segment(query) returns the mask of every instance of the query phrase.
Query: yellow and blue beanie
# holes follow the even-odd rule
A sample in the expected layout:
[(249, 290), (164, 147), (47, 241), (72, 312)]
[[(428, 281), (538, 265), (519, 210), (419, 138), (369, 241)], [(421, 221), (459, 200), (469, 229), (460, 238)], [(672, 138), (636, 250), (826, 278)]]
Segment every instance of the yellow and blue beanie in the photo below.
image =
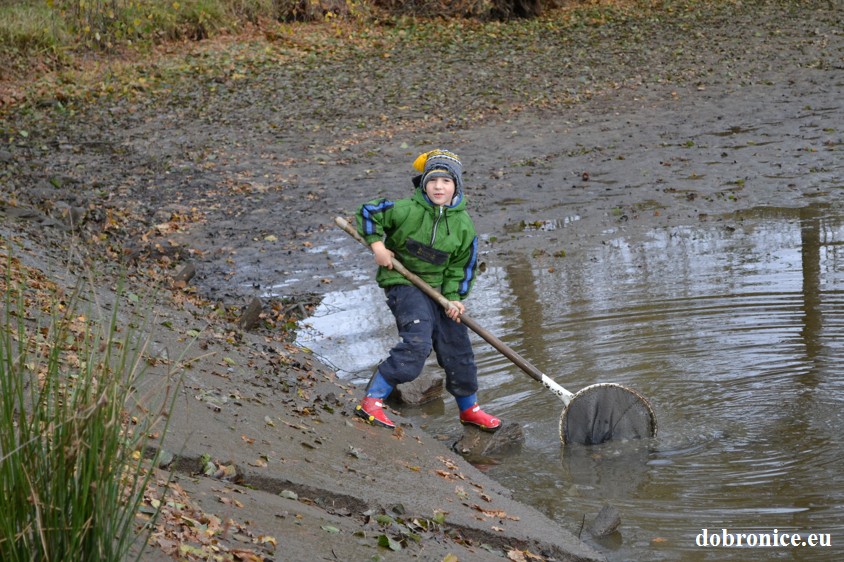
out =
[(419, 184), (423, 188), (430, 179), (437, 177), (451, 177), (455, 183), (456, 193), (463, 193), (462, 163), (457, 155), (447, 150), (437, 149), (422, 154), (417, 157), (413, 165), (415, 169), (421, 173)]

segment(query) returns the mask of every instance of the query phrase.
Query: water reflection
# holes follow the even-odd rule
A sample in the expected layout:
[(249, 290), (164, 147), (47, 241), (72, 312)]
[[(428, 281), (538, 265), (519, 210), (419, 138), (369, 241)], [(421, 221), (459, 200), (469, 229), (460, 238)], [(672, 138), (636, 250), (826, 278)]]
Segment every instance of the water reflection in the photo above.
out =
[(629, 498), (638, 496), (642, 488), (647, 482), (651, 469), (650, 459), (654, 454), (653, 444), (646, 441), (609, 442), (592, 447), (574, 446), (566, 446), (560, 455), (561, 463), (560, 480), (568, 484), (570, 494), (575, 497), (589, 496), (599, 492), (603, 499), (624, 502)]
[[(747, 549), (700, 550), (693, 541), (702, 528), (832, 533), (832, 549), (794, 549), (750, 555), (815, 560), (840, 558), (844, 536), (844, 489), (836, 483), (844, 467), (842, 403), (844, 399), (844, 298), (843, 294), (844, 219), (821, 208), (793, 209), (764, 208), (700, 226), (654, 230), (644, 242), (632, 242), (620, 237), (583, 255), (554, 259), (553, 266), (528, 257), (488, 267), (469, 303), (476, 320), (572, 392), (597, 382), (617, 382), (639, 390), (654, 403), (661, 435), (646, 442), (561, 449), (556, 430), (563, 403), (480, 340), (476, 340), (482, 398), (492, 412), (525, 426), (524, 448), (488, 470), (515, 493), (577, 534), (585, 516), (594, 514), (609, 500), (623, 515), (619, 541), (597, 544), (611, 560), (748, 559)], [(367, 373), (389, 349), (396, 332), (379, 291), (369, 286), (353, 293), (328, 295), (318, 329), (329, 339), (315, 338), (306, 343), (347, 373)], [(450, 404), (424, 421), (435, 434), (460, 431)]]
[(372, 369), (392, 346), (397, 336), (394, 320), (386, 305), (383, 290), (370, 281), (353, 291), (341, 291), (326, 294), (315, 314), (298, 334), (296, 343), (312, 349), (332, 366), (340, 377), (359, 382), (363, 379), (368, 380)]

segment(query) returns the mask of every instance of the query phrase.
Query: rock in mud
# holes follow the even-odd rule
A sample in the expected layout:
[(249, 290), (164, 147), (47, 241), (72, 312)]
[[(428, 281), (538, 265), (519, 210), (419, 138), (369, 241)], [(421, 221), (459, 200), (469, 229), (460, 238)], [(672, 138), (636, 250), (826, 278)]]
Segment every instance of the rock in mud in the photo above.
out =
[(609, 504), (605, 504), (593, 520), (587, 525), (587, 530), (595, 537), (606, 537), (616, 532), (621, 523), (621, 519), (620, 514), (616, 508)]
[[(196, 274), (196, 267), (193, 262), (189, 262), (172, 278), (174, 288), (182, 288), (186, 287), (188, 283)], [(258, 314), (260, 316), (261, 309), (260, 305), (261, 303), (260, 299), (254, 298), (252, 305), (256, 299), (259, 305)], [(241, 319), (241, 323), (243, 322), (244, 318), (242, 315)]]
[(499, 455), (516, 450), (524, 444), (524, 431), (520, 424), (512, 422), (502, 422), (501, 427), (494, 433), (486, 432), (472, 426), (465, 426), (464, 435), (454, 444), (454, 450), (466, 457), (475, 458)]
[(258, 297), (254, 297), (245, 308), (239, 319), (238, 323), (240, 328), (245, 331), (248, 331), (258, 325), (260, 319), (260, 315), (263, 309), (262, 301)]
[(424, 373), (413, 381), (397, 385), (389, 399), (408, 405), (421, 405), (432, 401), (441, 398), (444, 386), (444, 380), (442, 376), (434, 373)]

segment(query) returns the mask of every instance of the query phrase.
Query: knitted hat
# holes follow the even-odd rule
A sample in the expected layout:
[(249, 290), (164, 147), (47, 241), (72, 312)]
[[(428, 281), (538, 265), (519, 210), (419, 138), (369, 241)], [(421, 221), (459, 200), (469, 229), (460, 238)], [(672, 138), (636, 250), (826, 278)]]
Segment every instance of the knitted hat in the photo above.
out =
[(456, 194), (463, 193), (462, 164), (457, 155), (449, 151), (440, 149), (436, 149), (418, 156), (413, 165), (416, 170), (422, 173), (419, 185), (424, 187), (429, 180), (436, 177), (451, 177), (455, 184), (455, 188)]

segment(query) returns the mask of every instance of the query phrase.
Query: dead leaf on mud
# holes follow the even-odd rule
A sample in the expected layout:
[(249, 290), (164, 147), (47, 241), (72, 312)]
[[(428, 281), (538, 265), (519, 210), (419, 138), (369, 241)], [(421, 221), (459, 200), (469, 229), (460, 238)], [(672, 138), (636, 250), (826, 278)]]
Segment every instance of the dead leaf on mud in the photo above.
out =
[(527, 550), (520, 550), (515, 549), (508, 551), (507, 556), (508, 559), (514, 562), (544, 561), (546, 560), (544, 557), (534, 554)]
[(287, 421), (282, 419), (281, 422), (283, 423), (287, 426), (291, 428), (303, 431), (308, 431), (309, 429), (307, 426), (294, 423), (290, 422)]
[(235, 499), (222, 496), (218, 496), (218, 500), (225, 505), (240, 508), (244, 507), (243, 503)]
[(457, 465), (453, 461), (441, 456), (437, 457), (451, 472), (443, 470), (436, 470), (435, 472), (439, 475), (447, 479), (456, 479), (465, 480), (465, 476), (459, 472)]
[(170, 222), (159, 224), (154, 227), (158, 234), (164, 235), (172, 233), (178, 231), (179, 229), (178, 225)]
[(218, 479), (230, 481), (234, 481), (238, 479), (239, 474), (235, 464), (231, 464), (223, 465), (219, 465), (216, 470), (211, 476)]
[(349, 449), (346, 454), (348, 455), (361, 460), (368, 460), (369, 457), (360, 449), (349, 445)]
[[(213, 514), (204, 512), (192, 503), (186, 492), (177, 483), (170, 483), (165, 498), (159, 498), (160, 489), (148, 488), (144, 497), (145, 505), (151, 508), (160, 507), (160, 514), (150, 540), (150, 544), (157, 545), (165, 554), (188, 561), (201, 560), (230, 560), (263, 562), (267, 557), (254, 550), (241, 548), (231, 549), (225, 544), (226, 537), (237, 536), (255, 544), (270, 552), (275, 550), (277, 542), (273, 537), (265, 536), (256, 537), (245, 527), (231, 519), (223, 520)], [(220, 497), (220, 501), (226, 505), (243, 506), (237, 502), (231, 503)], [(164, 482), (159, 482), (158, 486), (164, 487)]]
[(480, 506), (476, 504), (471, 506), (473, 510), (474, 509), (482, 513), (484, 516), (494, 518), (505, 519), (514, 521), (518, 521), (520, 518), (517, 516), (511, 516), (506, 513), (506, 511), (500, 510), (493, 510), (485, 509)]
[(440, 456), (436, 458), (447, 466), (446, 467), (452, 470), (457, 470), (457, 465), (452, 461), (451, 460), (441, 456)]

